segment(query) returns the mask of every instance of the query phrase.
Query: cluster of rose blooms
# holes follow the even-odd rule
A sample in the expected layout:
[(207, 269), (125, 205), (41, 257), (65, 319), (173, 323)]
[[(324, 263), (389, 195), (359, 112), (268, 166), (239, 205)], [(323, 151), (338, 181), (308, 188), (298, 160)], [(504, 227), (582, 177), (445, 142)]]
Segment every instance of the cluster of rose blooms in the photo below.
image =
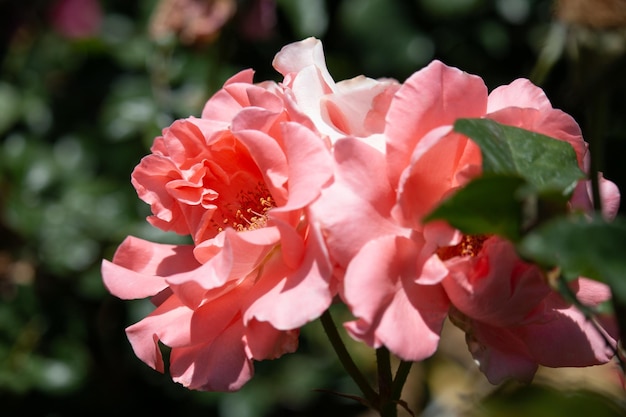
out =
[[(131, 176), (139, 197), (151, 206), (150, 223), (161, 229), (191, 236), (192, 245), (169, 245), (128, 237), (119, 247), (112, 261), (103, 261), (102, 274), (109, 292), (123, 299), (152, 298), (156, 310), (125, 331), (136, 355), (151, 367), (165, 371), (158, 341), (171, 348), (169, 371), (173, 379), (191, 389), (226, 391), (237, 390), (253, 376), (253, 361), (272, 359), (296, 350), (300, 327), (320, 317), (335, 302), (344, 302), (355, 318), (343, 324), (349, 336), (374, 348), (384, 346), (404, 361), (420, 361), (435, 353), (446, 318), (465, 332), (469, 350), (491, 383), (512, 379), (531, 380), (539, 365), (551, 367), (595, 365), (612, 360), (617, 334), (611, 317), (599, 317), (595, 325), (550, 287), (541, 269), (519, 259), (511, 242), (496, 236), (464, 235), (443, 221), (423, 222), (424, 217), (456, 190), (481, 173), (481, 151), (475, 143), (451, 128), (457, 118), (484, 118), (531, 130), (572, 144), (582, 171), (588, 172), (587, 146), (575, 121), (567, 114), (552, 107), (542, 90), (523, 78), (489, 92), (481, 78), (435, 61), (400, 83), (390, 79), (375, 80), (361, 76), (335, 83), (327, 70), (321, 42), (311, 38), (284, 47), (272, 62), (283, 81), (253, 83), (253, 70), (244, 70), (228, 80), (207, 102), (200, 116), (177, 120), (163, 131)], [(580, 302), (594, 307), (610, 298), (610, 290), (603, 284), (580, 277), (570, 285)], [(604, 214), (608, 219), (616, 214), (620, 194), (614, 184), (600, 177)], [(569, 204), (573, 209), (592, 210), (589, 181), (580, 181)]]

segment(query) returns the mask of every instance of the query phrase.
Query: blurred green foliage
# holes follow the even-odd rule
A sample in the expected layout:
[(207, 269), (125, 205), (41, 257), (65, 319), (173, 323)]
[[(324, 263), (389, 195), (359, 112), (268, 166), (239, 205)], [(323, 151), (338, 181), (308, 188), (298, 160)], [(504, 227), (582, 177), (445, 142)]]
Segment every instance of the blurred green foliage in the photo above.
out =
[(557, 389), (548, 386), (538, 385), (520, 387), (504, 386), (488, 397), (472, 414), (482, 417), (528, 417), (578, 416), (591, 415), (598, 417), (619, 417), (624, 415), (624, 409), (608, 401), (602, 396), (590, 391), (572, 391), (565, 388)]
[[(359, 404), (314, 389), (356, 393), (356, 388), (338, 366), (317, 322), (304, 328), (299, 352), (276, 361), (257, 363), (257, 376), (237, 394), (192, 393), (148, 368), (133, 355), (124, 333), (124, 327), (142, 318), (151, 308), (147, 301), (123, 302), (109, 295), (102, 285), (99, 271), (101, 258), (110, 259), (117, 245), (129, 234), (161, 242), (181, 242), (184, 238), (159, 232), (144, 222), (150, 208), (138, 200), (129, 180), (131, 170), (148, 151), (153, 138), (176, 118), (199, 114), (206, 99), (230, 76), (244, 68), (255, 68), (257, 80), (279, 78), (271, 67), (272, 56), (284, 45), (310, 35), (323, 39), (329, 69), (336, 80), (363, 74), (373, 77), (394, 77), (401, 81), (435, 58), (483, 77), (490, 88), (530, 74), (553, 21), (550, 0), (282, 0), (264, 2), (276, 20), (266, 32), (250, 32), (250, 13), (258, 13), (256, 0), (237, 0), (237, 12), (213, 42), (183, 45), (173, 36), (152, 40), (147, 30), (158, 1), (101, 0), (101, 24), (91, 36), (74, 38), (63, 35), (50, 14), (57, 0), (2, 0), (0, 6), (0, 394), (3, 416), (92, 416), (139, 412), (153, 415), (276, 416), (348, 416), (365, 412)], [(624, 80), (619, 71), (611, 71), (600, 86), (612, 93), (605, 108), (605, 144), (598, 150), (606, 176), (621, 185), (626, 184), (626, 173), (618, 157), (626, 150)], [(544, 86), (553, 103), (583, 120), (586, 89), (572, 82), (572, 63), (565, 58), (556, 63)], [(491, 415), (515, 415), (496, 410), (518, 409), (518, 415), (537, 415), (534, 409), (522, 412), (510, 394), (487, 400)], [(572, 408), (568, 402), (550, 397), (547, 401), (557, 407), (552, 415), (588, 415), (585, 406)], [(360, 364), (368, 370), (374, 354), (353, 343)], [(537, 393), (527, 401), (544, 405)], [(602, 404), (612, 408), (610, 399), (601, 399)]]

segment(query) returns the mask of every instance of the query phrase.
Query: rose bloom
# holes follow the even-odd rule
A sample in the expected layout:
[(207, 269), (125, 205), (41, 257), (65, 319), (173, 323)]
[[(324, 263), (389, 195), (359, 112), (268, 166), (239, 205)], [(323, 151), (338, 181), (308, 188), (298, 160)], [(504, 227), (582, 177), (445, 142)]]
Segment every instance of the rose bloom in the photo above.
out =
[(150, 223), (163, 230), (191, 236), (194, 244), (184, 245), (157, 244), (133, 237), (127, 238), (117, 250), (111, 262), (104, 260), (102, 267), (104, 283), (111, 293), (123, 299), (151, 297), (157, 308), (148, 316), (127, 328), (126, 332), (135, 354), (153, 368), (163, 372), (164, 366), (158, 342), (171, 347), (169, 372), (174, 380), (192, 389), (230, 391), (240, 388), (253, 374), (252, 360), (272, 359), (297, 349), (298, 328), (322, 314), (330, 304), (335, 292), (331, 280), (331, 267), (319, 229), (309, 221), (309, 206), (332, 177), (332, 160), (327, 141), (320, 136), (308, 118), (293, 108), (278, 85), (271, 82), (252, 84), (252, 70), (234, 75), (207, 103), (200, 118), (191, 117), (176, 121), (155, 140), (150, 152), (132, 172), (132, 181), (140, 198), (151, 205)]
[(252, 376), (252, 360), (275, 358), (296, 348), (298, 327), (320, 316), (330, 304), (336, 292), (330, 261), (318, 226), (310, 221), (309, 207), (333, 176), (331, 149), (333, 141), (345, 134), (359, 135), (364, 140), (384, 129), (384, 118), (392, 95), (400, 85), (392, 80), (377, 81), (361, 77), (335, 84), (326, 67), (321, 41), (311, 38), (284, 47), (275, 57), (274, 66), (284, 77), (283, 83), (252, 84), (252, 71), (244, 71), (231, 78), (207, 103), (200, 118), (192, 117), (174, 122), (154, 142), (151, 155), (144, 158), (131, 175), (139, 197), (152, 207), (148, 222), (161, 229), (191, 236), (193, 245), (164, 245), (129, 237), (116, 251), (112, 261), (103, 261), (103, 281), (111, 293), (123, 299), (152, 297), (157, 308), (151, 315), (126, 330), (136, 355), (156, 370), (165, 370), (157, 341), (171, 347), (170, 369), (173, 379), (190, 388), (208, 390), (236, 390)]
[[(520, 127), (568, 142), (575, 150), (580, 167), (585, 171), (588, 166), (587, 146), (576, 123), (569, 115), (553, 108), (543, 92), (527, 80), (519, 79), (488, 94), (486, 86), (480, 78), (435, 61), (407, 79), (391, 99), (383, 132), (374, 136), (374, 141), (384, 140), (385, 150), (374, 149), (355, 138), (340, 139), (334, 146), (335, 180), (313, 207), (314, 217), (320, 222), (335, 268), (344, 273), (340, 293), (356, 319), (344, 325), (351, 336), (376, 348), (384, 345), (404, 360), (417, 361), (432, 355), (436, 350), (443, 322), (448, 316), (467, 333), (470, 351), (490, 380), (496, 383), (508, 378), (530, 379), (539, 364), (549, 366), (583, 366), (606, 362), (610, 359), (615, 340), (609, 333), (605, 334), (610, 346), (576, 309), (551, 290), (540, 271), (518, 259), (511, 246), (497, 237), (465, 236), (441, 221), (424, 224), (422, 220), (449, 195), (481, 173), (481, 155), (479, 147), (466, 137), (451, 130), (457, 118), (489, 118), (504, 124)], [(582, 300), (592, 306), (607, 299), (609, 292), (604, 285), (580, 278), (572, 287)], [(606, 217), (614, 216), (619, 203), (619, 194), (614, 184), (600, 177)], [(589, 182), (580, 182), (571, 201), (572, 208), (590, 208)], [(567, 343), (568, 354), (562, 354), (563, 343)]]
[[(452, 303), (450, 318), (453, 323), (465, 331), (468, 348), (482, 371), (492, 383), (497, 384), (513, 377), (528, 383), (534, 375), (539, 365), (553, 367), (594, 365), (608, 362), (614, 356), (616, 327), (607, 317), (600, 317), (600, 322), (605, 326), (597, 329), (579, 310), (567, 302), (547, 285), (542, 271), (536, 266), (525, 263), (518, 259), (512, 243), (493, 237), (486, 240), (478, 252), (472, 256), (456, 256), (445, 262), (451, 273), (442, 283)], [(595, 307), (610, 298), (609, 287), (600, 283), (580, 277), (571, 284), (572, 293), (586, 306)]]

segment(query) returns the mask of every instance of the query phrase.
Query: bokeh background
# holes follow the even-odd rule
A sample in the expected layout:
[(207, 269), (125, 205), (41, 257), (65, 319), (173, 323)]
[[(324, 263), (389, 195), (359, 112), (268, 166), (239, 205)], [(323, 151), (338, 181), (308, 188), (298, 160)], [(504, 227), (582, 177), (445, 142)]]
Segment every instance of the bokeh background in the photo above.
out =
[[(144, 222), (149, 207), (138, 199), (128, 179), (133, 168), (148, 151), (153, 138), (175, 119), (199, 114), (205, 101), (227, 78), (243, 68), (255, 68), (257, 80), (280, 79), (270, 65), (274, 54), (285, 44), (313, 35), (323, 40), (329, 70), (336, 81), (359, 75), (404, 79), (434, 59), (481, 76), (490, 88), (527, 76), (543, 87), (554, 105), (570, 113), (579, 121), (596, 157), (595, 162), (622, 190), (626, 185), (626, 0), (134, 0), (0, 0), (0, 416), (105, 416), (139, 413), (143, 415), (245, 417), (314, 416), (368, 416), (367, 408), (330, 392), (359, 393), (340, 367), (317, 322), (304, 327), (299, 352), (256, 365), (257, 375), (240, 392), (229, 394), (190, 392), (143, 364), (133, 354), (123, 329), (146, 315), (151, 308), (147, 301), (123, 302), (106, 293), (100, 278), (100, 259), (110, 259), (117, 245), (129, 234), (160, 242), (182, 242), (184, 238), (159, 232)], [(462, 336), (447, 326), (439, 354), (412, 369), (403, 397), (413, 409), (425, 416), (626, 416), (625, 397), (613, 365), (580, 370), (541, 370), (532, 385), (490, 386), (472, 364)], [(374, 372), (374, 352), (347, 340), (359, 364), (370, 374)], [(346, 313), (338, 306), (334, 312), (339, 323)]]

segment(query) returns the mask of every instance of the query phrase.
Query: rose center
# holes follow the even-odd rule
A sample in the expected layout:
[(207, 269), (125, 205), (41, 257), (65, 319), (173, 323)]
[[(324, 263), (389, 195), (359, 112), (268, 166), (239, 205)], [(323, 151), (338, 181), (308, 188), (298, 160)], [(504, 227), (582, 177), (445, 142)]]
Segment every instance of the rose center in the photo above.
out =
[(223, 231), (225, 227), (231, 227), (237, 231), (254, 230), (265, 227), (268, 220), (268, 213), (272, 208), (276, 207), (275, 203), (264, 183), (260, 182), (253, 187), (237, 192), (233, 199), (225, 203), (220, 206), (220, 212), (215, 215), (212, 222), (218, 232)]
[(460, 243), (453, 246), (440, 247), (437, 251), (437, 255), (444, 261), (457, 256), (465, 256), (474, 257), (481, 251), (483, 243), (490, 237), (487, 235), (464, 235)]

